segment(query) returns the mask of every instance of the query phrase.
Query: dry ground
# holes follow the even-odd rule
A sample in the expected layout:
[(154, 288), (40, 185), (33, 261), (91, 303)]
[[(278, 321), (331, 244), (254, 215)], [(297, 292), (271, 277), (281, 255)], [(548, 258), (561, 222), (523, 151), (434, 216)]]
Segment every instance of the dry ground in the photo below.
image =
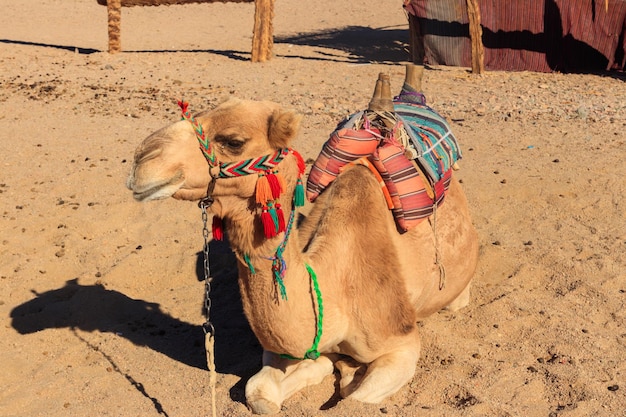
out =
[[(198, 260), (202, 245), (200, 214), (195, 204), (172, 201), (137, 204), (124, 186), (136, 144), (153, 131), (179, 118), (175, 100), (184, 96), (196, 110), (209, 108), (229, 96), (273, 100), (304, 113), (303, 129), (295, 145), (307, 158), (314, 158), (338, 119), (367, 105), (377, 72), (388, 72), (396, 89), (401, 84), (409, 30), (398, 0), (352, 2), (283, 0), (276, 2), (276, 58), (265, 64), (249, 64), (253, 6), (248, 4), (191, 5), (123, 10), (123, 54), (106, 54), (106, 9), (92, 0), (3, 0), (0, 32), (0, 416), (208, 416), (210, 400), (201, 333), (203, 288)], [(439, 313), (422, 323), (423, 355), (412, 382), (382, 405), (366, 405), (337, 399), (333, 377), (285, 402), (284, 416), (626, 416), (626, 205), (625, 201), (626, 87), (623, 74), (551, 74), (490, 72), (479, 78), (460, 68), (433, 68), (425, 72), (424, 89), (430, 103), (450, 120), (464, 151), (461, 175), (481, 241), (481, 256), (470, 306), (458, 313)], [(218, 416), (249, 416), (243, 397), (244, 382), (260, 367), (260, 348), (241, 313), (231, 256), (227, 247), (211, 244), (211, 264), (214, 275), (212, 318), (217, 328)]]

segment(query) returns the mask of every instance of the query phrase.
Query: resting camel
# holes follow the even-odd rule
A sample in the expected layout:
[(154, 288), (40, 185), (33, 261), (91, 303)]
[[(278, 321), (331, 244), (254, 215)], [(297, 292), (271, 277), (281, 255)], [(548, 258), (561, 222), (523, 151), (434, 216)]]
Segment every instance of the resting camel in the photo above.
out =
[[(469, 288), (477, 260), (477, 235), (472, 225), (465, 196), (453, 175), (444, 204), (436, 210), (436, 224), (430, 219), (404, 233), (399, 233), (374, 174), (366, 167), (357, 165), (341, 173), (316, 200), (308, 215), (300, 222), (293, 220), (294, 199), (304, 164), (297, 152), (287, 148), (298, 132), (301, 116), (272, 102), (231, 99), (211, 110), (199, 113), (194, 119), (202, 129), (216, 164), (210, 166), (198, 147), (197, 131), (189, 120), (181, 120), (152, 134), (139, 145), (127, 184), (137, 201), (145, 201), (168, 198), (197, 201), (210, 194), (213, 202), (207, 210), (223, 220), (224, 229), (238, 262), (238, 279), (244, 311), (252, 329), (264, 349), (262, 369), (248, 380), (245, 391), (248, 406), (257, 414), (280, 412), (283, 401), (304, 387), (319, 383), (337, 367), (340, 374), (339, 388), (342, 397), (377, 404), (396, 392), (412, 379), (420, 353), (420, 341), (417, 322), (443, 308), (458, 310), (469, 303)], [(245, 175), (223, 178), (219, 173), (244, 161), (279, 153), (281, 158), (275, 166), (284, 179), (284, 191), (276, 200), (289, 220), (277, 233), (268, 237), (257, 200), (259, 175)], [(280, 290), (276, 273), (277, 257), (282, 262)], [(445, 286), (441, 287), (442, 273), (441, 266), (445, 269)], [(436, 262), (438, 255), (443, 265)]]

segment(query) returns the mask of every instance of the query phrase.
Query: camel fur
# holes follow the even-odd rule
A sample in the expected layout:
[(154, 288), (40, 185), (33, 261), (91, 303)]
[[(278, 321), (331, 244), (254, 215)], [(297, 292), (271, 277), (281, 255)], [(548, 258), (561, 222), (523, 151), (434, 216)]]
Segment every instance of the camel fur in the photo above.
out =
[[(436, 239), (433, 230), (433, 218), (403, 234), (399, 233), (376, 180), (368, 168), (357, 166), (342, 173), (316, 201), (307, 217), (292, 231), (284, 255), (287, 267), (284, 279), (287, 295), (286, 301), (279, 296), (273, 279), (270, 260), (283, 238), (283, 234), (269, 240), (264, 237), (254, 198), (256, 175), (216, 180), (210, 211), (223, 219), (226, 233), (238, 261), (238, 278), (245, 315), (264, 350), (262, 369), (246, 383), (246, 400), (254, 413), (277, 413), (285, 399), (304, 387), (319, 383), (336, 368), (340, 371), (340, 395), (364, 402), (379, 403), (396, 392), (412, 379), (420, 353), (420, 339), (416, 322), (443, 308), (458, 309), (468, 304), (470, 283), (476, 266), (478, 244), (463, 191), (454, 175), (444, 204), (436, 210)], [(181, 120), (156, 132), (144, 140), (137, 149), (127, 185), (138, 201), (146, 201), (171, 197), (183, 200), (199, 200), (205, 197), (210, 179), (207, 162), (201, 153), (191, 123)], [(301, 117), (273, 103), (231, 99), (212, 110), (197, 114), (196, 118), (213, 144), (219, 161), (225, 163), (258, 157), (288, 146), (297, 134)], [(323, 299), (323, 333), (319, 344), (320, 358), (299, 360), (282, 358), (279, 353), (301, 358), (310, 347), (316, 333), (317, 303), (305, 262), (315, 271)], [(288, 217), (298, 173), (296, 157), (289, 155), (278, 166), (288, 185), (280, 201)], [(440, 290), (440, 269), (435, 261), (437, 247), (445, 269), (445, 286)], [(256, 273), (252, 274), (243, 256), (248, 255)]]

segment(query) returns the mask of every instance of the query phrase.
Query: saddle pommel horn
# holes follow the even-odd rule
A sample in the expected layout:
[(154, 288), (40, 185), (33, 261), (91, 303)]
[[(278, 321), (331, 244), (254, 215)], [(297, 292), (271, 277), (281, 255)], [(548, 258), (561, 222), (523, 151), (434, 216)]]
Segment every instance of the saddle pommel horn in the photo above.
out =
[(404, 85), (402, 89), (404, 91), (421, 92), (422, 86), (421, 87), (424, 67), (420, 65), (411, 64), (407, 64), (406, 69)]
[(391, 89), (389, 76), (383, 73), (380, 73), (375, 87), (374, 93), (368, 107), (369, 110), (374, 111), (386, 111), (393, 112), (394, 108), (391, 93)]

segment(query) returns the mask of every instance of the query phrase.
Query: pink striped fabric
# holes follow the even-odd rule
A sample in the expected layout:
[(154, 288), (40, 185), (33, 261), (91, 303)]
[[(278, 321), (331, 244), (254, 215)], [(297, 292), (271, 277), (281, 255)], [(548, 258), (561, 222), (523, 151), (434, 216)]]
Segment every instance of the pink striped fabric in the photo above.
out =
[[(386, 138), (381, 141), (378, 131), (357, 130), (343, 128), (333, 132), (320, 153), (310, 172), (307, 183), (307, 198), (312, 202), (349, 164), (358, 164), (360, 159), (365, 158), (378, 172), (377, 178), (381, 178), (384, 184), (383, 191), (396, 221), (399, 231), (404, 232), (415, 226), (433, 213), (434, 207), (442, 203), (451, 180), (451, 170), (446, 171), (441, 179), (431, 187), (434, 193), (431, 197), (428, 192), (425, 181), (427, 181), (414, 161), (408, 159), (404, 153), (404, 147), (393, 138)], [(369, 167), (368, 163), (361, 164)]]

